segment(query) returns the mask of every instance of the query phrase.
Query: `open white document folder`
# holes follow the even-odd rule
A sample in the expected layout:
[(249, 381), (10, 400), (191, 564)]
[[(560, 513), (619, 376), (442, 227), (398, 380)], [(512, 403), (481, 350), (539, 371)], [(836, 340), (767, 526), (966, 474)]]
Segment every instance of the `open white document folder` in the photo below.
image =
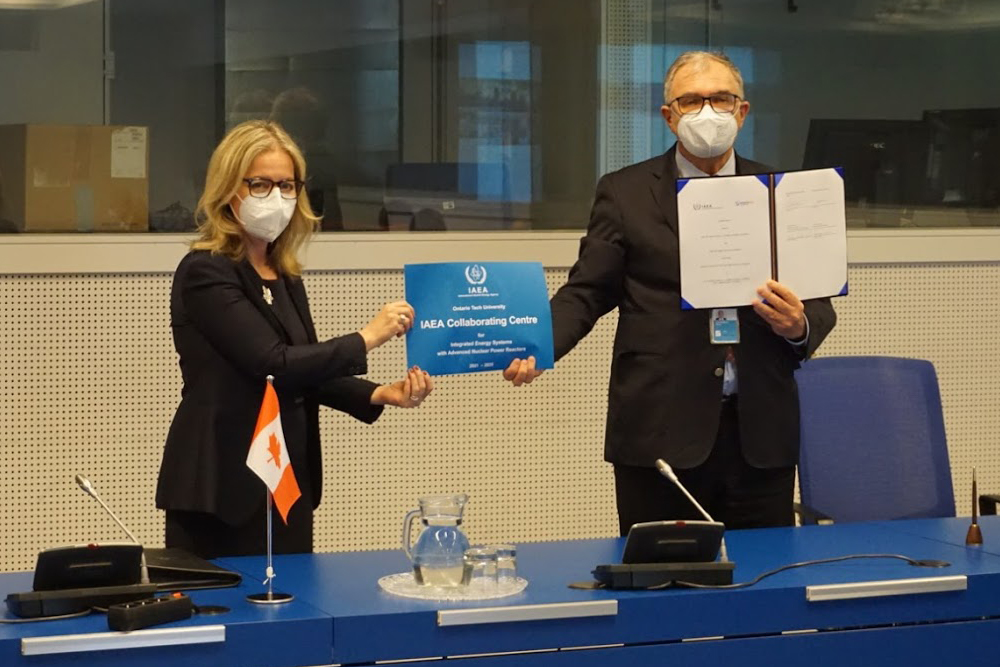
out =
[(678, 231), (679, 235), (682, 309), (691, 309), (745, 306), (757, 298), (756, 289), (772, 278), (786, 285), (801, 299), (847, 295), (847, 249), (843, 175), (840, 167), (769, 174), (683, 179), (677, 180)]

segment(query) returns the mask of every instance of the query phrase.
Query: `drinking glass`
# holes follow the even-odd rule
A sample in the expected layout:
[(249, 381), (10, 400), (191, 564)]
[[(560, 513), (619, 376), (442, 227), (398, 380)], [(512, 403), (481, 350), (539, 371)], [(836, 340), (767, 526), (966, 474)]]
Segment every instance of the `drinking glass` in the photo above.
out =
[(498, 584), (501, 585), (513, 583), (517, 578), (516, 555), (517, 550), (515, 545), (507, 544), (490, 545), (496, 551), (497, 557), (497, 576)]
[(497, 584), (497, 552), (495, 548), (486, 546), (474, 546), (464, 551), (464, 583), (470, 587), (485, 591), (495, 588)]

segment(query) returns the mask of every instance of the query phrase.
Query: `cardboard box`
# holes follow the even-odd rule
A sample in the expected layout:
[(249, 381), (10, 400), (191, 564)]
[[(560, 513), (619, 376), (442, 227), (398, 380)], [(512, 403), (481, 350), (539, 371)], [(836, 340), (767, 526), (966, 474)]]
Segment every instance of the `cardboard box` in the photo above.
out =
[(131, 126), (37, 125), (0, 125), (0, 219), (6, 219), (21, 231), (63, 232), (68, 231), (146, 231), (148, 227), (148, 128)]

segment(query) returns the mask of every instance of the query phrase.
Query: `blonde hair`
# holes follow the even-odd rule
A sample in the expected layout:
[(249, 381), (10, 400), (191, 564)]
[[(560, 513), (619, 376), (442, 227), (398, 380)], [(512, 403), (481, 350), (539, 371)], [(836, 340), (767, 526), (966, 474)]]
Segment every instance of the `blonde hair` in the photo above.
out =
[(695, 51), (688, 51), (680, 55), (670, 66), (665, 76), (663, 90), (664, 100), (667, 105), (671, 102), (670, 91), (677, 73), (682, 68), (689, 65), (695, 67), (697, 71), (701, 71), (711, 62), (717, 63), (726, 67), (734, 77), (737, 84), (737, 91), (733, 91), (740, 97), (744, 99), (744, 83), (740, 71), (733, 61), (723, 53), (719, 52)]
[[(246, 254), (243, 228), (236, 218), (230, 206), (253, 162), (261, 154), (274, 150), (284, 150), (293, 162), (296, 180), (306, 180), (306, 164), (301, 150), (287, 133), (277, 122), (262, 120), (251, 120), (239, 124), (231, 129), (217, 146), (210, 159), (207, 171), (205, 187), (196, 209), (200, 237), (191, 244), (192, 249), (209, 251), (227, 256), (235, 260), (242, 260)], [(311, 210), (304, 187), (298, 194), (296, 207), (288, 226), (268, 248), (269, 260), (275, 270), (286, 275), (299, 276), (303, 270), (298, 258), (298, 252), (310, 237), (319, 219)]]

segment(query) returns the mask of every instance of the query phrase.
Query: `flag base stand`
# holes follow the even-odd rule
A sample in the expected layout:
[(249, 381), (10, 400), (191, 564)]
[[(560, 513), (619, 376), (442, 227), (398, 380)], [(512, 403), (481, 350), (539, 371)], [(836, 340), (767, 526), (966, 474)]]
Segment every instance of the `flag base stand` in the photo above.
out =
[(271, 605), (287, 603), (294, 599), (294, 595), (287, 593), (273, 592), (273, 581), (276, 575), (273, 567), (272, 518), (273, 496), (268, 488), (266, 499), (266, 522), (267, 554), (266, 576), (263, 583), (267, 586), (267, 592), (250, 594), (245, 597), (250, 603), (264, 605)]
[(294, 594), (274, 592), (267, 592), (247, 595), (246, 598), (250, 603), (265, 605), (287, 603), (294, 599)]

